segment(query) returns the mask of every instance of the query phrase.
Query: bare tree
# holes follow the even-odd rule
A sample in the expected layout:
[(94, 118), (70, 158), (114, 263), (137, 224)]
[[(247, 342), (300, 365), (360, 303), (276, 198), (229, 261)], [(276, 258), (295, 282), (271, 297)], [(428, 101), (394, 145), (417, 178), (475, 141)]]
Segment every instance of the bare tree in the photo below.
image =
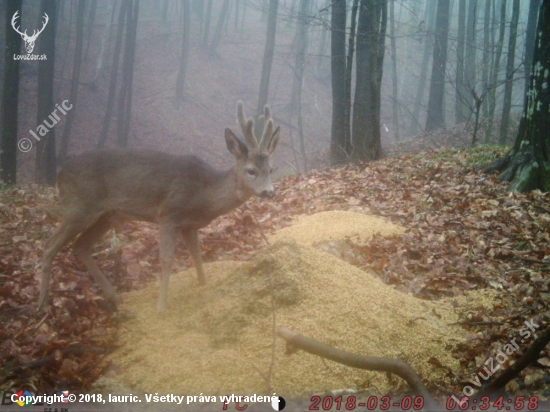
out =
[(346, 46), (346, 0), (336, 0), (332, 3), (331, 20), (331, 70), (332, 92), (331, 160), (331, 164), (341, 164), (348, 161), (351, 151), (350, 133), (346, 134), (346, 125), (349, 132), (349, 114), (346, 118), (346, 86), (344, 81), (346, 74), (346, 56), (345, 52)]
[(278, 0), (270, 0), (269, 7), (269, 13), (267, 26), (262, 69), (259, 91), (258, 104), (256, 114), (260, 115), (263, 111), (264, 106), (267, 104), (269, 88), (270, 76), (272, 66), (275, 44), (277, 20)]
[(384, 48), (387, 20), (387, 0), (361, 0), (358, 20), (357, 37), (356, 68), (356, 82), (352, 129), (353, 157), (360, 160), (376, 160), (381, 156), (380, 125), (381, 84), (383, 69)]
[(302, 104), (303, 79), (305, 66), (305, 56), (308, 45), (308, 31), (311, 0), (300, 0), (300, 14), (298, 20), (295, 47), (296, 56), (294, 69), (295, 75), (293, 81), (293, 85), (291, 101), (291, 113), (296, 112), (298, 123), (298, 131), (300, 143), (300, 150), (303, 162), (303, 169), (306, 174), (308, 171), (307, 158), (305, 146), (305, 139), (303, 131)]
[(525, 48), (524, 66), (525, 74), (525, 84), (524, 93), (528, 93), (527, 92), (529, 85), (529, 81), (531, 69), (531, 64), (533, 56), (535, 45), (534, 43), (536, 35), (536, 27), (538, 14), (540, 6), (540, 0), (530, 0), (529, 11), (526, 33)]
[(212, 4), (213, 0), (208, 0), (205, 18), (204, 31), (202, 39), (202, 47), (205, 48), (208, 46), (209, 33), (210, 29), (210, 25), (212, 13)]
[(423, 106), (424, 96), (426, 88), (426, 84), (429, 71), (429, 66), (430, 58), (433, 54), (433, 33), (435, 26), (436, 4), (438, 3), (434, 0), (427, 0), (423, 20), (427, 24), (424, 24), (426, 33), (424, 43), (423, 57), (420, 70), (420, 74), (417, 86), (416, 96), (409, 131), (409, 135), (417, 135), (420, 127), (420, 111)]
[(131, 114), (133, 87), (134, 61), (139, 11), (139, 0), (133, 0), (133, 7), (131, 3), (127, 10), (126, 36), (124, 58), (122, 69), (122, 82), (120, 90), (117, 114), (117, 145), (120, 147), (126, 147), (128, 142)]
[(467, 107), (465, 103), (465, 98), (467, 94), (467, 90), (464, 83), (464, 70), (465, 50), (466, 16), (466, 7), (467, 5), (466, 0), (458, 0), (458, 23), (457, 46), (456, 81), (455, 108), (455, 122), (458, 124), (465, 122), (467, 119)]
[(509, 121), (511, 108), (512, 98), (513, 78), (514, 74), (516, 41), (519, 16), (519, 9), (520, 7), (519, 0), (513, 0), (512, 17), (509, 40), (506, 70), (506, 79), (501, 123), (499, 143), (505, 145), (508, 135)]
[(41, 62), (38, 68), (38, 83), (37, 124), (44, 122), (52, 123), (48, 133), (38, 142), (37, 147), (35, 175), (35, 181), (40, 184), (47, 184), (51, 186), (55, 186), (56, 180), (56, 158), (55, 127), (53, 127), (59, 120), (57, 113), (55, 113), (54, 96), (55, 46), (55, 36), (57, 25), (57, 12), (56, 10), (57, 2), (49, 0), (41, 0), (41, 15), (47, 14), (50, 18), (49, 25), (42, 35), (40, 42), (40, 54), (46, 54), (47, 60)]
[(97, 145), (98, 148), (103, 148), (105, 145), (109, 129), (115, 102), (118, 69), (122, 45), (122, 41), (125, 17), (126, 15), (126, 11), (131, 5), (131, 0), (122, 0), (122, 1), (119, 13), (114, 51), (113, 56), (113, 62), (111, 68), (111, 74), (109, 86), (109, 90), (105, 112), (105, 115), (100, 136)]
[(429, 132), (435, 129), (444, 127), (443, 105), (444, 97), (445, 71), (446, 71), (449, 22), (449, 12), (450, 0), (439, 0), (437, 3), (437, 11), (435, 35), (432, 72), (430, 87), (427, 118), (425, 130)]
[[(498, 76), (503, 45), (505, 32), (506, 5), (507, 1), (505, 0), (501, 0), (501, 6), (499, 24), (499, 37), (496, 45), (496, 49), (493, 64), (491, 69), (490, 82), (492, 84), (497, 84), (498, 80)], [(488, 142), (492, 133), (494, 121), (494, 116), (496, 108), (496, 88), (493, 88), (488, 95), (489, 117), (487, 125), (485, 141)]]
[(499, 180), (512, 182), (509, 190), (525, 192), (536, 189), (546, 192), (550, 191), (550, 133), (550, 94), (548, 86), (548, 73), (550, 73), (550, 24), (550, 0), (543, 0), (539, 13), (532, 64), (533, 69), (530, 76), (529, 87), (525, 97), (525, 103), (517, 137), (513, 148), (508, 154), (483, 170), (487, 172), (496, 170), (503, 171), (499, 176)]
[(213, 36), (212, 41), (210, 47), (210, 52), (215, 54), (221, 39), (222, 32), (226, 18), (228, 14), (229, 6), (229, 0), (224, 0), (221, 11), (219, 16), (218, 21), (215, 32)]
[(70, 102), (73, 106), (72, 110), (68, 112), (64, 129), (61, 141), (60, 153), (59, 154), (60, 162), (62, 163), (66, 160), (68, 152), (69, 144), (72, 132), (72, 128), (77, 109), (78, 87), (79, 87), (83, 48), (84, 16), (86, 0), (78, 0), (76, 23), (76, 39), (74, 63), (71, 87)]
[(394, 126), (394, 135), (396, 140), (400, 140), (399, 125), (399, 121), (400, 117), (399, 113), (398, 94), (398, 81), (397, 66), (396, 45), (395, 22), (395, 0), (390, 0), (390, 34), (392, 66), (392, 118)]
[(87, 36), (86, 34), (87, 40), (86, 49), (84, 55), (84, 60), (87, 60), (88, 53), (90, 45), (92, 38), (93, 30), (95, 19), (97, 8), (97, 0), (91, 0), (91, 2), (88, 20), (87, 25)]
[(3, 184), (10, 185), (16, 184), (17, 159), (18, 104), (19, 88), (20, 61), (12, 57), (20, 52), (22, 38), (16, 31), (9, 29), (12, 23), (12, 18), (18, 10), (21, 10), (22, 0), (8, 0), (5, 12), (5, 33), (6, 43), (4, 55), (5, 66), (4, 71), (2, 105), (2, 133), (0, 136), (0, 180)]
[[(492, 0), (485, 0), (484, 16), (483, 25), (483, 43), (482, 66), (482, 87), (487, 87), (489, 80), (489, 73), (490, 49), (491, 43), (490, 45), (491, 6)], [(485, 118), (488, 117), (489, 112), (488, 107), (488, 99), (484, 98), (482, 103), (483, 111), (483, 115)]]
[(190, 49), (190, 40), (191, 18), (191, 13), (190, 0), (183, 0), (183, 30), (182, 49), (176, 85), (176, 103), (179, 108), (184, 99), (184, 88)]

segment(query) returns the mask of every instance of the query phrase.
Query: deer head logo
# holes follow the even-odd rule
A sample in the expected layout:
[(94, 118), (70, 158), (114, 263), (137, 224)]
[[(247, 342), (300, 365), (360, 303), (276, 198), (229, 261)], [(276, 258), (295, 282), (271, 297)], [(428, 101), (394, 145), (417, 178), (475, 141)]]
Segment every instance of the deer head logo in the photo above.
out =
[(49, 20), (48, 14), (44, 13), (44, 20), (42, 28), (39, 30), (34, 30), (33, 34), (30, 36), (27, 35), (26, 30), (23, 32), (20, 31), (19, 27), (16, 27), (16, 21), (18, 17), (19, 10), (14, 13), (11, 22), (12, 26), (15, 31), (20, 34), (22, 38), (25, 43), (25, 47), (28, 54), (31, 54), (34, 48), (36, 39), (46, 26)]

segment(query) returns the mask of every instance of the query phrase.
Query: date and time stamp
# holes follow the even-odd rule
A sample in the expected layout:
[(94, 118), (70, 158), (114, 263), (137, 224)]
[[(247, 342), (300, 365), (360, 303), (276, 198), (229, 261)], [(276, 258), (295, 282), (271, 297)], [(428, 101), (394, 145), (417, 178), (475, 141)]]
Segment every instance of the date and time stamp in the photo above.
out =
[[(90, 394), (74, 394), (64, 391), (59, 394), (34, 395), (25, 390), (17, 392), (3, 392), (1, 405), (35, 406), (46, 412), (69, 412), (73, 406), (97, 405), (116, 406), (131, 403), (162, 404), (181, 405), (183, 409), (191, 404), (209, 402), (213, 410), (223, 410), (254, 411), (257, 402), (270, 403), (274, 411), (284, 410), (286, 405), (291, 407), (292, 401), (287, 405), (283, 398), (274, 394), (270, 396), (234, 396), (229, 397), (178, 395), (169, 394), (163, 395), (156, 394), (132, 395)], [(303, 404), (304, 410), (317, 411), (422, 411), (427, 407), (424, 397), (420, 396), (406, 396), (393, 399), (389, 396), (377, 396), (361, 397), (353, 395), (314, 395), (309, 399), (309, 403)], [(547, 409), (542, 407), (538, 396), (501, 396), (493, 398), (486, 396), (477, 399), (464, 396), (459, 399), (453, 396), (447, 398), (440, 406), (440, 411), (459, 411), (463, 410), (474, 411), (535, 411)]]

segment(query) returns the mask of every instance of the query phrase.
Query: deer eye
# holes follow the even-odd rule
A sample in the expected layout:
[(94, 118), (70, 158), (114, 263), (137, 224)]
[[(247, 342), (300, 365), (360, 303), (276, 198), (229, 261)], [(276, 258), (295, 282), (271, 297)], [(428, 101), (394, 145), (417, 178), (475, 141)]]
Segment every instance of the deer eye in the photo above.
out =
[(256, 170), (252, 169), (247, 169), (246, 171), (248, 175), (252, 177), (256, 177), (257, 175), (257, 174)]

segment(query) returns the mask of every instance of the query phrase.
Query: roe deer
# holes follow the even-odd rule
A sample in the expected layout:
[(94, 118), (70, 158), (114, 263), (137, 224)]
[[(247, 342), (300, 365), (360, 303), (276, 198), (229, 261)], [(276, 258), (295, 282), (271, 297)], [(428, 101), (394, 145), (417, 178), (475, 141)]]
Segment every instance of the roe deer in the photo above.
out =
[(52, 261), (61, 248), (78, 236), (73, 247), (75, 255), (81, 260), (109, 298), (118, 304), (121, 300), (92, 258), (92, 246), (106, 233), (117, 219), (125, 219), (155, 222), (160, 225), (160, 246), (161, 280), (159, 310), (166, 309), (170, 273), (172, 269), (177, 235), (180, 230), (193, 258), (200, 285), (206, 284), (197, 230), (207, 225), (215, 218), (236, 208), (253, 195), (271, 198), (276, 194), (271, 179), (271, 156), (279, 142), (280, 128), (275, 129), (269, 108), (265, 107), (263, 116), (264, 128), (262, 137), (259, 142), (254, 134), (254, 120), (245, 118), (243, 104), (240, 100), (237, 105), (237, 119), (244, 136), (244, 144), (229, 128), (225, 128), (225, 138), (228, 151), (236, 157), (236, 165), (228, 171), (217, 171), (195, 156), (178, 156), (150, 150), (125, 150), (119, 149), (101, 150), (85, 153), (69, 161), (59, 173), (57, 184), (64, 216), (60, 225), (46, 243), (42, 263), (42, 275), (39, 302), (39, 309), (43, 309), (49, 290)]

